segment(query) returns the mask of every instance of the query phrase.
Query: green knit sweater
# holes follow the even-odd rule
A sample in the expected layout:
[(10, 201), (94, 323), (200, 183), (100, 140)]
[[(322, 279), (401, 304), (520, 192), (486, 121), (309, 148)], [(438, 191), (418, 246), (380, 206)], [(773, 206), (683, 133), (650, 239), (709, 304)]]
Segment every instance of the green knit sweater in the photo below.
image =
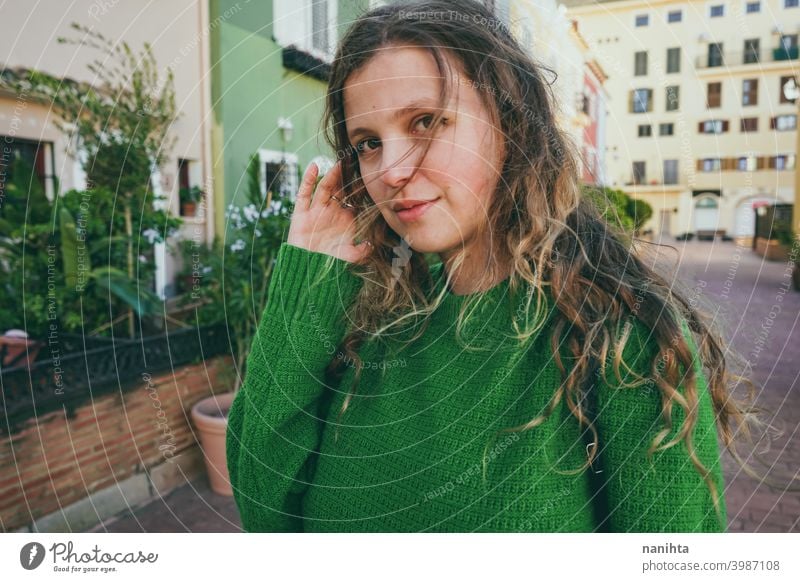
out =
[[(332, 259), (333, 271), (323, 278), (318, 276), (329, 257), (283, 243), (269, 286), (269, 299), (248, 359), (245, 382), (230, 408), (227, 441), (228, 468), (243, 526), (247, 531), (366, 532), (616, 532), (723, 532), (726, 519), (718, 444), (710, 395), (701, 372), (697, 423), (693, 442), (701, 462), (710, 469), (720, 497), (722, 520), (716, 515), (709, 489), (687, 455), (683, 442), (648, 458), (645, 450), (662, 427), (660, 391), (646, 386), (618, 388), (599, 379), (595, 386), (600, 456), (591, 469), (575, 472), (586, 461), (587, 441), (562, 398), (546, 421), (528, 431), (496, 434), (500, 429), (522, 425), (545, 411), (561, 379), (550, 348), (550, 324), (523, 345), (511, 337), (513, 318), (520, 316), (524, 293), (511, 294), (508, 278), (490, 290), (457, 342), (454, 322), (466, 298), (449, 292), (422, 337), (402, 348), (399, 342), (366, 341), (358, 352), (365, 364), (358, 390), (340, 421), (336, 420), (354, 373), (351, 365), (338, 385), (326, 387), (324, 371), (345, 331), (345, 307), (353, 301), (361, 282), (341, 259)], [(622, 357), (635, 373), (645, 374), (655, 358), (655, 344), (636, 326)], [(676, 436), (684, 417), (681, 407), (673, 406), (673, 428), (664, 443)], [(442, 265), (432, 267), (437, 290), (444, 288)]]

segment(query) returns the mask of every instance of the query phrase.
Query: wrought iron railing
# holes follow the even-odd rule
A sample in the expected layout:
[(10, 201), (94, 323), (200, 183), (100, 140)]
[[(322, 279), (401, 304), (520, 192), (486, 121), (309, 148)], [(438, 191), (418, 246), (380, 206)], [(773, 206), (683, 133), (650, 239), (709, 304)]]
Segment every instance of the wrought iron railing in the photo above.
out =
[[(0, 403), (0, 433), (12, 432), (29, 418), (34, 418), (53, 410), (64, 409), (71, 416), (77, 407), (93, 398), (114, 391), (128, 391), (137, 385), (145, 375), (200, 361), (219, 354), (230, 353), (230, 342), (226, 325), (179, 329), (169, 333), (131, 340), (127, 339), (83, 338), (79, 336), (60, 335), (58, 357), (39, 361), (10, 369), (0, 369), (0, 389), (2, 396)], [(44, 346), (39, 354), (48, 355), (48, 346)]]

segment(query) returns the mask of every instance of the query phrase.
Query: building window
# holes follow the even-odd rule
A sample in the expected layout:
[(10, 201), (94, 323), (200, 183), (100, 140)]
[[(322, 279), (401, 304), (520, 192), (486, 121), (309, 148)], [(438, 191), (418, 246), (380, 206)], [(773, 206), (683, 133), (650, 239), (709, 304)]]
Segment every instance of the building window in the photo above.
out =
[(639, 125), (638, 128), (638, 137), (650, 137), (652, 134), (652, 126), (650, 125)]
[(668, 12), (667, 17), (667, 21), (670, 23), (676, 23), (682, 21), (682, 10), (674, 10)]
[(721, 82), (715, 82), (707, 84), (707, 108), (716, 108), (721, 107)]
[(792, 130), (796, 129), (797, 125), (797, 119), (795, 114), (790, 114), (786, 115), (782, 115), (771, 118), (771, 129), (774, 129), (778, 131), (785, 131)]
[(666, 111), (675, 111), (679, 110), (679, 86), (667, 86), (666, 89)]
[(659, 125), (659, 136), (670, 136), (674, 135), (674, 123), (663, 123)]
[(259, 159), (261, 166), (261, 192), (266, 200), (270, 192), (273, 198), (283, 197), (294, 201), (298, 186), (298, 161), (296, 155), (272, 150), (259, 150)]
[(708, 47), (708, 51), (707, 64), (708, 67), (718, 67), (723, 65), (723, 43), (710, 43)]
[(664, 172), (663, 183), (667, 185), (671, 185), (678, 184), (678, 160), (664, 160)]
[(740, 127), (742, 133), (755, 132), (758, 130), (758, 117), (752, 117), (750, 118), (742, 118), (741, 121), (741, 129)]
[(789, 51), (793, 48), (798, 46), (798, 34), (782, 34), (781, 37), (781, 46), (784, 50)]
[(751, 156), (743, 156), (737, 158), (737, 170), (742, 171), (756, 171), (757, 161), (755, 156), (749, 155)]
[(746, 106), (751, 105), (757, 105), (758, 99), (758, 79), (745, 79), (743, 82), (742, 101), (742, 105)]
[(293, 46), (297, 49), (327, 62), (332, 60), (335, 48), (337, 15), (337, 2), (332, 0), (309, 0), (299, 3), (288, 0), (274, 0), (273, 5), (274, 21), (273, 28), (275, 39), (283, 47)]
[(634, 76), (643, 76), (647, 74), (648, 58), (647, 51), (639, 51), (635, 53), (635, 59)]
[(676, 73), (680, 72), (681, 50), (679, 46), (674, 48), (667, 48), (667, 73)]
[(759, 0), (754, 2), (747, 2), (746, 5), (746, 13), (756, 13), (760, 12), (760, 4)]
[[(52, 143), (27, 140), (6, 135), (0, 137), (0, 141), (3, 145), (0, 149), (0, 182), (4, 186), (10, 183), (13, 178), (15, 171), (24, 171), (23, 179), (32, 173), (34, 179), (43, 189), (46, 196), (51, 200), (55, 195), (55, 184), (54, 169), (52, 163)], [(0, 215), (2, 217), (3, 197), (6, 193), (5, 189), (0, 189)]]
[(652, 110), (652, 89), (636, 89), (631, 92), (630, 112), (635, 113), (644, 113)]
[(774, 50), (774, 61), (780, 61), (795, 59), (798, 57), (798, 34), (785, 34), (781, 36), (779, 47)]
[(724, 5), (714, 5), (710, 7), (710, 17), (720, 17), (724, 15)]
[(770, 158), (770, 167), (779, 170), (790, 170), (794, 169), (795, 165), (795, 155), (791, 154), (784, 154), (776, 156)]
[(721, 167), (721, 159), (717, 157), (712, 158), (705, 158), (701, 160), (700, 170), (704, 172), (708, 172), (719, 171)]
[(646, 15), (636, 15), (635, 20), (635, 26), (637, 27), (641, 27), (648, 26), (649, 24), (649, 15), (645, 14)]
[(756, 38), (754, 39), (745, 39), (744, 44), (743, 63), (747, 64), (760, 62), (760, 40)]
[(645, 161), (634, 161), (632, 165), (633, 173), (633, 181), (634, 185), (640, 185), (646, 183)]
[(729, 127), (729, 122), (726, 120), (707, 120), (699, 123), (698, 129), (700, 133), (709, 134), (720, 134), (728, 131)]
[(787, 98), (784, 92), (784, 86), (788, 83), (793, 80), (794, 80), (796, 84), (796, 78), (793, 76), (783, 76), (780, 78), (780, 82), (778, 90), (780, 97), (780, 103), (785, 104), (794, 103), (796, 100)]
[(784, 0), (784, 8), (791, 8), (798, 7), (800, 4), (800, 0)]

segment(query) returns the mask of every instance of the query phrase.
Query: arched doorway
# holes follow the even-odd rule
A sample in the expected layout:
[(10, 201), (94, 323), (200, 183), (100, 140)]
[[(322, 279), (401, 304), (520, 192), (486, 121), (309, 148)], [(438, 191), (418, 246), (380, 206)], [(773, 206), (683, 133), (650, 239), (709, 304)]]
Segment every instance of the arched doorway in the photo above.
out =
[(696, 198), (694, 209), (694, 220), (693, 218), (695, 232), (702, 231), (717, 231), (719, 222), (719, 204), (716, 196), (708, 195)]

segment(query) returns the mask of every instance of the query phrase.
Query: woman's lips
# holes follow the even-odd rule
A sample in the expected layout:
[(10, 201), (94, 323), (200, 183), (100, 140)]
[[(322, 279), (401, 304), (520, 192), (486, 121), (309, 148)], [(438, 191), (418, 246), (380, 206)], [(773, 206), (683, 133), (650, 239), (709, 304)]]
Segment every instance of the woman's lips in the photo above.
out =
[(438, 199), (432, 201), (419, 204), (407, 209), (395, 211), (399, 219), (404, 222), (412, 222), (419, 219), (424, 213), (438, 201)]

